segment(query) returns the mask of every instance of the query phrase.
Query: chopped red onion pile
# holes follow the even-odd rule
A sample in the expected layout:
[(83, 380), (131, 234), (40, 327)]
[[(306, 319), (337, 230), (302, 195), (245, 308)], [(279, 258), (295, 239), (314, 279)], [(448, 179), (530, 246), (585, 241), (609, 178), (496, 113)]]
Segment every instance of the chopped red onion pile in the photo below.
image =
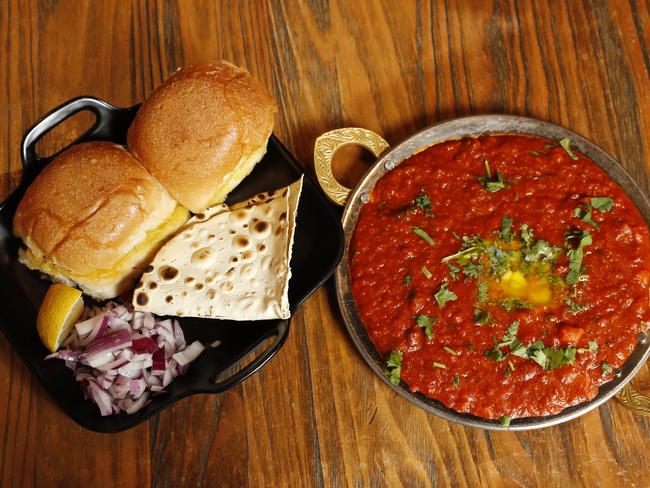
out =
[(74, 371), (76, 380), (82, 384), (85, 398), (91, 398), (99, 408), (102, 416), (125, 412), (129, 414), (135, 413), (149, 403), (150, 397), (162, 391), (176, 377), (185, 373), (190, 362), (197, 358), (205, 348), (198, 340), (187, 346), (182, 330), (176, 320), (160, 320), (151, 314), (142, 312), (134, 312), (126, 306), (111, 302), (102, 308), (95, 307), (85, 311), (83, 321), (76, 324), (72, 332), (59, 351), (44, 358), (56, 358), (64, 360), (67, 367)]

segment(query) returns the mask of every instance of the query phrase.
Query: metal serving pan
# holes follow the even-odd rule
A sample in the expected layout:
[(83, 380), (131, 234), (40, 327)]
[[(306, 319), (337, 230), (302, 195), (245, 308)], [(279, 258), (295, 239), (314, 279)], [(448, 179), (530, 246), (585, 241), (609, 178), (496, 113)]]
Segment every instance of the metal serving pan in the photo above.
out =
[[(190, 366), (186, 374), (175, 379), (163, 394), (154, 396), (148, 406), (133, 415), (122, 414), (102, 417), (97, 407), (83, 398), (82, 390), (62, 361), (42, 361), (48, 352), (39, 340), (35, 325), (39, 305), (50, 283), (18, 262), (16, 254), (21, 241), (11, 235), (12, 221), (17, 205), (27, 188), (42, 169), (54, 156), (40, 158), (35, 148), (39, 138), (79, 111), (89, 111), (97, 117), (91, 128), (76, 141), (106, 140), (125, 145), (127, 130), (139, 107), (119, 108), (93, 97), (79, 97), (66, 102), (45, 115), (25, 134), (21, 149), (23, 176), (21, 184), (0, 206), (0, 326), (10, 343), (51, 397), (68, 416), (85, 428), (100, 432), (119, 432), (139, 424), (182, 398), (199, 393), (218, 393), (234, 387), (259, 370), (279, 351), (289, 334), (290, 320), (271, 320), (244, 322), (177, 317), (188, 341), (199, 340), (205, 344), (219, 340), (222, 344), (216, 348), (207, 348)], [(305, 175), (298, 211), (291, 266), (292, 276), (289, 285), (289, 301), (292, 314), (333, 272), (341, 256), (344, 241), (341, 225), (326, 198), (311, 179)], [(303, 169), (275, 136), (271, 136), (265, 157), (230, 195), (227, 204), (240, 201), (259, 192), (288, 185), (304, 174)], [(258, 352), (255, 358), (237, 370), (237, 365), (254, 352)]]
[[(479, 115), (455, 119), (434, 125), (415, 134), (391, 149), (386, 141), (373, 132), (358, 128), (343, 128), (323, 134), (316, 141), (314, 151), (314, 165), (320, 185), (334, 203), (345, 206), (342, 218), (345, 240), (344, 255), (336, 270), (335, 277), (337, 298), (346, 327), (357, 348), (372, 370), (392, 389), (421, 408), (445, 419), (465, 425), (493, 430), (525, 430), (547, 427), (571, 420), (597, 407), (615, 395), (625, 405), (640, 414), (650, 415), (650, 398), (641, 395), (627, 384), (642, 366), (650, 354), (650, 345), (645, 332), (639, 333), (637, 346), (622, 368), (616, 371), (614, 379), (602, 385), (597, 396), (593, 400), (570, 407), (555, 415), (514, 419), (508, 427), (502, 426), (496, 421), (457, 412), (419, 393), (411, 393), (403, 382), (395, 386), (383, 375), (384, 359), (378, 354), (368, 336), (360, 318), (350, 290), (349, 255), (350, 240), (355, 228), (360, 208), (369, 201), (370, 193), (379, 179), (413, 154), (434, 144), (444, 141), (490, 134), (519, 133), (557, 140), (567, 137), (571, 139), (573, 146), (607, 172), (610, 177), (622, 187), (639, 209), (647, 225), (650, 226), (650, 201), (636, 183), (617, 161), (596, 145), (570, 130), (547, 122), (525, 117), (506, 115)], [(379, 157), (352, 191), (336, 181), (331, 166), (333, 156), (337, 149), (346, 144), (362, 145)]]

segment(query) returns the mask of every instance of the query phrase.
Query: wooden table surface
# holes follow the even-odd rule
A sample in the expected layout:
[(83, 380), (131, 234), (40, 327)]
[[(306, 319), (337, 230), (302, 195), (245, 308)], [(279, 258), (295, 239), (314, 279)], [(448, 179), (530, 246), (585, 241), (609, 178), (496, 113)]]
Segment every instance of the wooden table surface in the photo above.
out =
[[(528, 115), (573, 128), (618, 158), (647, 192), (650, 156), (650, 4), (647, 0), (445, 1), (433, 2), (340, 0), (223, 2), (29, 1), (0, 1), (0, 196), (6, 196), (21, 180), (19, 145), (23, 132), (46, 111), (72, 97), (87, 93), (124, 107), (140, 101), (178, 66), (206, 58), (223, 58), (247, 67), (273, 94), (279, 105), (275, 133), (311, 173), (312, 147), (318, 134), (343, 126), (361, 126), (379, 132), (392, 144), (435, 122), (467, 114), (504, 113)], [(528, 433), (489, 432), (455, 425), (420, 410), (392, 392), (366, 365), (347, 335), (334, 298), (332, 282), (325, 285), (294, 315), (289, 340), (267, 368), (225, 394), (187, 398), (137, 428), (115, 435), (94, 434), (74, 424), (53, 403), (0, 335), (0, 486), (301, 486), (650, 486), (650, 419), (633, 415), (615, 400), (567, 424)], [(81, 117), (50, 136), (40, 147), (46, 153), (69, 142), (89, 121)], [(348, 156), (337, 159), (337, 172), (351, 185), (362, 167)], [(635, 380), (636, 387), (650, 391), (650, 377), (646, 366)]]

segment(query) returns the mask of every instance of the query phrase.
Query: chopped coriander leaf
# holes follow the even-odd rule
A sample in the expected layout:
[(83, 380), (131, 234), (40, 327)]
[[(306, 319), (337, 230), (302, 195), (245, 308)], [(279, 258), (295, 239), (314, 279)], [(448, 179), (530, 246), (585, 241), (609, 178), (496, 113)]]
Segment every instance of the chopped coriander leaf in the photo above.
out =
[(592, 197), (590, 200), (591, 206), (601, 212), (607, 212), (611, 211), (613, 204), (613, 199), (610, 197)]
[(432, 210), (432, 205), (429, 196), (425, 193), (420, 193), (422, 194), (417, 195), (414, 200), (415, 206), (418, 207), (423, 210), (427, 211)]
[(574, 216), (575, 216), (593, 227), (598, 231), (600, 227), (599, 224), (593, 220), (592, 215), (592, 206), (589, 204), (585, 204), (582, 206), (574, 208)]
[(400, 383), (401, 365), (403, 357), (403, 352), (394, 350), (390, 354), (386, 364), (386, 368), (384, 371), (384, 375), (387, 376), (392, 384), (397, 385)]
[(533, 307), (529, 303), (522, 300), (516, 297), (511, 296), (504, 299), (499, 302), (498, 305), (508, 312), (512, 312), (516, 310), (521, 310), (530, 309)]
[(502, 426), (506, 427), (510, 425), (511, 421), (511, 417), (504, 415), (498, 419), (499, 424)]
[(496, 246), (489, 246), (485, 248), (485, 253), (489, 260), (491, 273), (498, 276), (502, 276), (510, 268), (510, 261), (514, 251), (504, 250)]
[(503, 346), (512, 344), (516, 339), (516, 336), (520, 322), (517, 320), (512, 323), (508, 328), (502, 339), (502, 342), (497, 345), (499, 346)]
[(447, 282), (443, 282), (439, 290), (435, 293), (434, 297), (440, 308), (444, 307), (447, 302), (457, 300), (457, 296), (452, 290), (448, 290), (448, 286)]
[(502, 177), (500, 173), (496, 172), (497, 177), (497, 181), (491, 181), (486, 183), (486, 189), (490, 192), (495, 192), (506, 188), (505, 182)]
[(589, 352), (590, 353), (596, 354), (598, 351), (598, 345), (596, 341), (589, 341), (588, 344), (588, 348), (579, 348), (577, 349), (577, 353), (581, 353), (580, 354)]
[(443, 349), (450, 354), (455, 356), (459, 355), (459, 353), (451, 348), (447, 346), (444, 346)]
[(406, 286), (410, 285), (412, 281), (412, 276), (409, 274), (403, 278), (403, 284)]
[(602, 365), (602, 374), (605, 375), (609, 374), (610, 373), (612, 369), (610, 364), (607, 362), (603, 362)]
[(570, 312), (575, 315), (581, 312), (588, 310), (591, 307), (587, 304), (581, 305), (570, 298), (567, 298), (565, 302)]
[(419, 315), (415, 317), (418, 326), (423, 329), (424, 332), (428, 339), (432, 339), (433, 335), (433, 324), (439, 320), (439, 318), (434, 316), (433, 317), (425, 315)]
[(536, 349), (530, 356), (530, 358), (541, 366), (546, 370), (553, 370), (565, 365), (570, 365), (574, 363), (576, 352), (575, 348), (571, 347), (556, 349), (557, 348), (544, 347), (544, 349)]
[(476, 263), (468, 262), (467, 264), (463, 266), (463, 274), (468, 277), (473, 278), (477, 278), (481, 269), (482, 269), (482, 265)]
[(434, 367), (442, 369), (447, 369), (447, 366), (445, 364), (434, 361), (433, 364)]
[(431, 238), (427, 232), (419, 227), (414, 226), (411, 230), (414, 233), (426, 241), (429, 245), (433, 245), (435, 244), (435, 240)]
[(424, 276), (428, 279), (429, 279), (433, 276), (426, 266), (422, 266), (421, 271)]
[(429, 218), (434, 218), (435, 216), (436, 215), (432, 212), (427, 212), (426, 211), (425, 216)]
[(468, 247), (456, 253), (445, 257), (441, 261), (441, 263), (446, 263), (452, 260), (458, 260), (461, 258), (470, 257), (480, 252), (480, 246), (476, 245), (474, 246)]
[(460, 268), (454, 265), (449, 262), (447, 262), (447, 267), (448, 265), (450, 277), (454, 280), (457, 278), (458, 274), (461, 270)]
[(528, 358), (539, 364), (542, 368), (546, 369), (547, 359), (546, 355), (542, 349), (535, 349), (531, 352), (529, 347), (528, 353), (527, 351)]
[(458, 374), (455, 374), (452, 381), (452, 385), (454, 388), (458, 387), (460, 382), (460, 378)]
[(494, 175), (494, 180), (493, 178), (489, 163), (487, 160), (484, 160), (484, 164), (487, 175), (478, 177), (478, 181), (490, 192), (495, 192), (500, 190), (506, 188), (506, 184), (501, 174), (497, 171)]
[(582, 273), (582, 263), (584, 255), (584, 247), (592, 244), (592, 238), (590, 234), (587, 230), (582, 231), (575, 231), (565, 235), (565, 243), (570, 244), (577, 241), (577, 247), (568, 249), (567, 253), (569, 260), (569, 271), (565, 278), (566, 284), (574, 284), (578, 282)]
[(502, 219), (500, 235), (501, 239), (505, 242), (508, 243), (512, 241), (512, 227), (513, 219), (505, 214)]
[(507, 353), (504, 353), (496, 344), (493, 349), (489, 349), (484, 351), (484, 356), (497, 362), (500, 362), (506, 359)]
[(572, 150), (570, 146), (572, 141), (568, 138), (564, 138), (559, 141), (559, 144), (569, 156), (572, 160), (578, 160), (579, 158)]
[(522, 223), (520, 230), (521, 240), (526, 247), (530, 247), (533, 242), (533, 233), (532, 229), (530, 229), (529, 225), (524, 223), (523, 225)]
[(509, 359), (508, 361), (508, 366), (511, 371), (514, 371), (515, 369), (514, 365), (513, 364)]
[(516, 356), (524, 358), (527, 358), (527, 349), (525, 345), (520, 341), (517, 339), (511, 343), (509, 347), (510, 347), (510, 353)]
[(477, 298), (479, 303), (484, 303), (488, 301), (488, 297), (489, 297), (488, 293), (489, 287), (487, 281), (481, 281), (478, 285), (478, 291)]
[(555, 261), (559, 256), (563, 249), (551, 245), (546, 241), (542, 240), (538, 240), (531, 246), (527, 246), (530, 248), (522, 250), (522, 255), (525, 261), (547, 263)]
[(491, 315), (485, 310), (481, 308), (475, 307), (474, 310), (474, 320), (477, 325), (492, 324), (493, 319)]
[(528, 153), (532, 156), (540, 156), (543, 154), (537, 151), (533, 150)]

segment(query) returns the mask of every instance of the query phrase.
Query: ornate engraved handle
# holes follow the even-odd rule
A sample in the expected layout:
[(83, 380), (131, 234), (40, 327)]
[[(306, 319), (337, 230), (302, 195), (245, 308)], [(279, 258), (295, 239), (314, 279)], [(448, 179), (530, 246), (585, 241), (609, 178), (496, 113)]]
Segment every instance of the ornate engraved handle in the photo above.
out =
[(314, 165), (319, 184), (330, 200), (339, 205), (344, 206), (351, 190), (340, 184), (333, 175), (332, 164), (334, 153), (342, 146), (348, 144), (355, 144), (360, 145), (368, 149), (377, 157), (389, 147), (388, 143), (380, 136), (369, 130), (361, 128), (343, 128), (333, 130), (323, 134), (316, 139), (314, 149)]
[(628, 383), (616, 396), (617, 400), (635, 413), (646, 416), (650, 416), (650, 397), (641, 394)]

